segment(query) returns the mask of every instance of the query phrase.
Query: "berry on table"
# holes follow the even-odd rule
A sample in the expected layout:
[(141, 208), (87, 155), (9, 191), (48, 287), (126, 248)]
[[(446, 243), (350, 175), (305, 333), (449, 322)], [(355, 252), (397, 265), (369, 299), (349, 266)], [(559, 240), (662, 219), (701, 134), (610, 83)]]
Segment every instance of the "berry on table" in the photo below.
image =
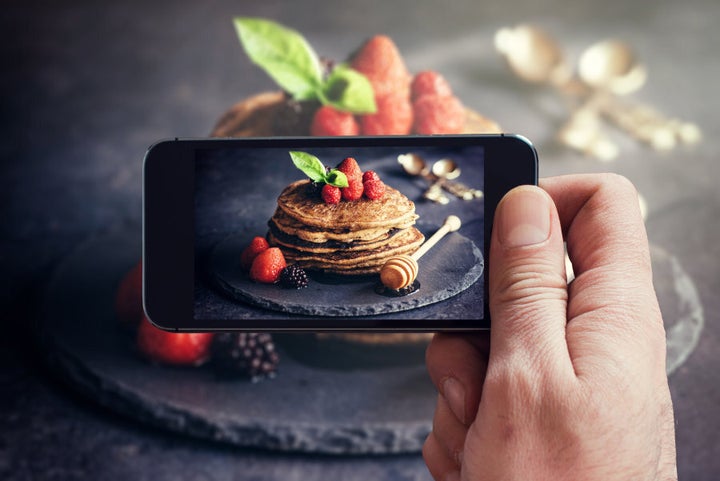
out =
[(121, 280), (115, 295), (115, 311), (122, 326), (134, 329), (138, 326), (142, 319), (144, 313), (142, 303), (142, 262), (138, 262), (131, 270), (127, 272)]
[(276, 247), (271, 247), (257, 255), (252, 264), (250, 271), (250, 278), (254, 281), (262, 283), (274, 283), (278, 280), (280, 273), (286, 266), (286, 262), (281, 250)]
[(308, 286), (308, 278), (304, 269), (296, 265), (289, 265), (280, 272), (279, 282), (282, 287), (300, 289)]
[(165, 364), (183, 366), (198, 366), (208, 359), (210, 346), (214, 333), (179, 333), (165, 331), (156, 327), (143, 315), (137, 336), (137, 345), (140, 351), (151, 360)]
[(246, 271), (250, 269), (255, 258), (258, 255), (269, 248), (269, 245), (267, 241), (264, 237), (257, 236), (252, 239), (250, 244), (245, 248), (241, 254), (241, 265), (242, 269)]
[(216, 335), (211, 346), (211, 362), (220, 374), (250, 378), (254, 383), (264, 378), (271, 378), (275, 376), (279, 362), (279, 356), (277, 352), (271, 335), (267, 333), (259, 333), (247, 332), (233, 333), (225, 332)]

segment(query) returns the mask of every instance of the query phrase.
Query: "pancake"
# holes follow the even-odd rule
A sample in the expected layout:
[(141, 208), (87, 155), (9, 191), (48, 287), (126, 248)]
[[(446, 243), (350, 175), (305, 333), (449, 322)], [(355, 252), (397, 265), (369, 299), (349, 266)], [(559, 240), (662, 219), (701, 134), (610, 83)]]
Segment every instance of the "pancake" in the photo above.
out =
[(310, 180), (304, 179), (293, 183), (287, 186), (280, 195), (277, 202), (279, 208), (290, 217), (305, 225), (334, 231), (347, 233), (376, 228), (391, 228), (397, 225), (413, 221), (417, 218), (414, 203), (394, 188), (387, 186), (384, 196), (378, 200), (372, 200), (365, 198), (351, 202), (341, 202), (337, 204), (327, 204), (323, 202), (318, 202), (319, 196), (316, 189)]
[[(296, 219), (292, 218), (285, 212), (279, 208), (277, 208), (270, 222), (275, 229), (289, 235), (294, 236), (304, 241), (315, 243), (322, 243), (332, 241), (337, 241), (342, 243), (346, 243), (368, 242), (377, 241), (387, 237), (389, 232), (387, 227), (372, 228), (349, 231), (345, 228), (339, 229), (328, 228), (328, 226), (320, 227), (309, 226)], [(395, 230), (407, 228), (414, 224), (416, 216), (415, 216), (405, 222), (399, 223), (393, 226)]]
[(352, 251), (341, 249), (330, 252), (321, 253), (304, 251), (279, 243), (272, 233), (269, 233), (268, 238), (269, 243), (280, 247), (288, 263), (295, 263), (304, 268), (315, 269), (342, 274), (362, 274), (378, 272), (388, 258), (396, 255), (411, 254), (422, 244), (424, 237), (422, 233), (415, 228), (411, 227), (400, 232), (389, 242), (383, 245), (369, 249)]

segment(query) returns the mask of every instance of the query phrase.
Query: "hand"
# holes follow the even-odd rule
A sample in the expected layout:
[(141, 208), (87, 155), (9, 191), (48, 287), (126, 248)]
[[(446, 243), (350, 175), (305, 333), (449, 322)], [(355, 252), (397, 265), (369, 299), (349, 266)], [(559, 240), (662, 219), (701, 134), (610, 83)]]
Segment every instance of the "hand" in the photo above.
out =
[[(497, 208), (489, 256), (489, 285), (492, 328), (489, 334), (436, 334), (425, 356), (429, 373), (439, 392), (432, 430), (424, 445), (423, 456), (435, 480), (677, 480), (672, 406), (665, 369), (665, 332), (653, 286), (648, 245), (634, 187), (622, 177), (610, 174), (570, 176), (545, 179), (539, 187), (523, 186), (508, 193)], [(568, 286), (565, 273), (563, 236), (577, 277)]]

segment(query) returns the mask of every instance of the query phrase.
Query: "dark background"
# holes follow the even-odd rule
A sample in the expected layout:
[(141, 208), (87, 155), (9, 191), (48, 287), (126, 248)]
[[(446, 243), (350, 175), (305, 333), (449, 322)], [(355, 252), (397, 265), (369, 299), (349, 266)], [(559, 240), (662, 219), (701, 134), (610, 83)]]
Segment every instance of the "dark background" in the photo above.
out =
[[(4, 479), (429, 479), (420, 456), (318, 457), (233, 449), (166, 433), (103, 410), (48, 373), (30, 336), (45, 281), (59, 262), (87, 237), (118, 228), (140, 234), (142, 156), (149, 145), (160, 138), (208, 135), (221, 113), (241, 98), (273, 87), (266, 75), (250, 63), (237, 42), (231, 22), (233, 15), (267, 16), (300, 30), (321, 55), (341, 59), (373, 33), (386, 33), (394, 39), (412, 72), (432, 68), (444, 74), (465, 104), (498, 121), (506, 131), (522, 133), (537, 143), (541, 176), (573, 172), (615, 171), (630, 177), (650, 206), (647, 226), (651, 243), (674, 257), (698, 291), (704, 325), (695, 348), (670, 377), (677, 422), (678, 456), (680, 479), (713, 479), (720, 468), (720, 373), (720, 300), (719, 192), (717, 91), (720, 6), (715, 0), (671, 1), (473, 1), (264, 1), (52, 2), (4, 1), (0, 23), (2, 42), (0, 176), (0, 266), (2, 285), (0, 300), (4, 331), (0, 345), (0, 476)], [(565, 113), (563, 103), (548, 89), (529, 86), (513, 78), (493, 49), (492, 37), (499, 28), (524, 22), (536, 23), (556, 35), (572, 58), (595, 41), (615, 36), (631, 43), (649, 70), (649, 83), (632, 97), (652, 104), (662, 111), (699, 123), (705, 136), (700, 144), (657, 153), (612, 130), (623, 151), (618, 161), (608, 165), (560, 148), (552, 138)]]

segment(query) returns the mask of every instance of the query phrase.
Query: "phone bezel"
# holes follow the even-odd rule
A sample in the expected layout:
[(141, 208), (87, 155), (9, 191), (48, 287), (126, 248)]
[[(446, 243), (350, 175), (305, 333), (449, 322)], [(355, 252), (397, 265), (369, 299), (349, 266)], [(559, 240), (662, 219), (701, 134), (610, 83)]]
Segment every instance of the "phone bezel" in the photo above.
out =
[[(520, 135), (510, 134), (469, 134), (465, 135), (349, 137), (190, 138), (159, 141), (149, 148), (144, 158), (143, 179), (143, 304), (147, 317), (158, 327), (165, 330), (190, 332), (238, 330), (253, 331), (371, 331), (418, 332), (488, 329), (490, 325), (488, 306), (488, 250), (495, 208), (504, 194), (513, 187), (524, 184), (537, 184), (538, 162), (536, 150), (530, 141)], [(265, 319), (255, 322), (251, 319), (194, 320), (195, 242), (194, 198), (195, 192), (195, 152), (200, 149), (251, 148), (269, 147), (296, 150), (318, 147), (406, 146), (411, 147), (440, 146), (444, 145), (481, 145), (484, 149), (484, 194), (485, 238), (483, 252), (486, 264), (484, 271), (484, 317), (480, 319), (445, 320), (441, 323), (426, 319), (413, 321), (384, 319), (380, 316), (358, 318), (308, 317)]]

